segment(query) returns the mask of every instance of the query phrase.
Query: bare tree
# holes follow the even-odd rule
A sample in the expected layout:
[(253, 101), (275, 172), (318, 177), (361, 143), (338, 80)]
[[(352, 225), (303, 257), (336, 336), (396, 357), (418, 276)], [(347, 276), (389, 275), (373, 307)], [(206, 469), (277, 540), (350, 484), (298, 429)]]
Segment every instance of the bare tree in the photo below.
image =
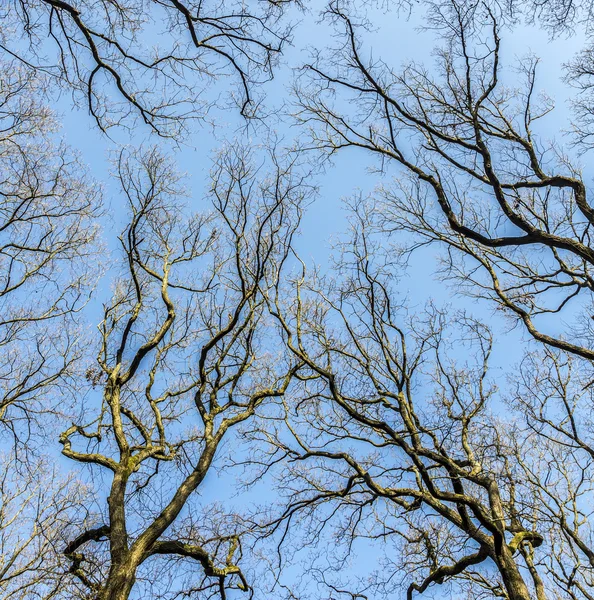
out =
[[(587, 398), (592, 372), (592, 252), (590, 236), (594, 215), (578, 165), (554, 145), (538, 141), (538, 122), (554, 108), (546, 97), (536, 98), (537, 59), (530, 58), (519, 65), (520, 86), (503, 86), (506, 73), (500, 59), (501, 32), (495, 12), (485, 5), (451, 2), (430, 5), (429, 24), (442, 35), (443, 45), (437, 52), (437, 74), (413, 63), (399, 73), (380, 60), (368, 58), (361, 44), (362, 28), (337, 2), (326, 13), (343, 35), (333, 52), (319, 52), (305, 69), (296, 91), (298, 121), (310, 129), (309, 146), (331, 155), (348, 148), (378, 157), (381, 171), (397, 174), (396, 184), (379, 186), (371, 210), (361, 205), (350, 258), (341, 263), (346, 281), (333, 290), (303, 278), (292, 311), (274, 302), (290, 350), (311, 369), (302, 400), (286, 409), (295, 445), (279, 434), (272, 447), (306, 466), (291, 473), (303, 483), (279, 523), (292, 519), (295, 511), (310, 513), (319, 533), (335, 512), (343, 515), (340, 539), (352, 540), (366, 530), (372, 538), (398, 538), (410, 573), (423, 573), (421, 580), (408, 583), (408, 596), (454, 578), (470, 587), (470, 597), (540, 598), (556, 597), (591, 598), (590, 433)], [(384, 272), (406, 262), (413, 251), (433, 243), (446, 249), (440, 274), (472, 297), (489, 301), (545, 348), (546, 377), (527, 362), (521, 370), (535, 397), (519, 394), (514, 403), (517, 418), (499, 422), (490, 412), (495, 401), (486, 386), (491, 340), (485, 325), (464, 318), (456, 324), (480, 349), (477, 365), (460, 369), (448, 365), (447, 357), (456, 356), (457, 345), (447, 347), (440, 320), (406, 330), (398, 319), (398, 302), (388, 290)], [(371, 246), (366, 230), (391, 236), (397, 241), (379, 272), (372, 265), (382, 246)], [(572, 361), (585, 373), (580, 383), (569, 387), (563, 372)], [(432, 389), (423, 373), (429, 351), (434, 351)], [(571, 315), (564, 331), (559, 314)], [(389, 570), (382, 580), (394, 582), (396, 574)], [(369, 521), (376, 518), (377, 527), (369, 532)], [(311, 507), (332, 505), (321, 512)]]
[[(332, 600), (405, 592), (409, 600), (439, 584), (472, 598), (592, 599), (594, 545), (590, 526), (592, 434), (590, 415), (594, 351), (590, 230), (594, 215), (577, 162), (537, 137), (538, 121), (553, 110), (547, 97), (535, 101), (537, 59), (521, 62), (519, 88), (501, 86), (506, 73), (500, 59), (502, 13), (486, 5), (453, 1), (429, 4), (429, 25), (443, 37), (435, 74), (413, 63), (400, 72), (367, 57), (360, 41), (361, 26), (336, 2), (326, 12), (342, 35), (335, 52), (320, 52), (306, 68), (296, 92), (300, 125), (311, 129), (310, 145), (331, 155), (349, 147), (378, 157), (383, 171), (395, 170), (396, 182), (379, 188), (371, 205), (354, 200), (352, 231), (336, 267), (336, 276), (300, 274), (291, 290), (285, 280), (306, 182), (273, 157), (273, 173), (262, 177), (241, 147), (221, 154), (212, 174), (213, 213), (189, 216), (179, 201), (184, 191), (172, 164), (155, 149), (121, 153), (116, 168), (131, 219), (120, 237), (123, 259), (99, 328), (96, 360), (76, 383), (81, 411), (60, 436), (64, 456), (86, 467), (97, 481), (96, 509), (75, 521), (46, 575), (33, 549), (46, 547), (28, 537), (7, 590), (14, 593), (122, 600), (136, 593), (163, 598), (212, 597), (252, 591), (244, 557), (248, 535), (279, 536), (279, 556), (286, 552), (291, 526), (318, 550), (326, 528), (335, 525), (330, 571), (319, 575)], [(41, 74), (58, 80), (85, 101), (102, 131), (137, 116), (159, 135), (176, 135), (186, 119), (197, 117), (196, 75), (210, 77), (221, 69), (239, 77), (242, 113), (254, 108), (253, 85), (269, 74), (289, 32), (278, 25), (283, 2), (233, 10), (174, 2), (70, 4), (55, 0), (7, 4), (7, 26), (27, 32), (29, 47), (10, 45), (5, 28), (3, 50), (21, 63), (5, 71), (7, 95), (6, 178), (6, 243), (3, 247), (6, 305), (3, 422), (14, 427), (19, 409), (29, 422), (46, 394), (66, 385), (82, 350), (70, 327), (62, 327), (84, 303), (88, 274), (75, 272), (94, 238), (89, 222), (98, 196), (64, 148), (50, 145), (51, 115), (34, 100)], [(408, 315), (390, 284), (416, 248), (431, 244), (446, 248), (440, 275), (521, 325), (540, 349), (527, 357), (516, 373), (505, 416), (489, 365), (493, 341), (489, 327), (468, 315), (429, 308), (424, 315)], [(196, 499), (224, 452), (266, 473), (289, 462), (278, 487), (285, 503), (276, 517), (247, 517), (228, 504), (219, 508)], [(343, 581), (343, 567), (361, 539), (388, 542), (390, 550), (372, 578), (358, 587)], [(141, 51), (145, 39), (155, 35), (157, 20), (169, 31), (153, 56)], [(571, 68), (588, 93), (586, 52)], [(550, 4), (560, 26), (573, 20), (567, 4)], [(236, 456), (240, 437), (253, 442), (253, 456)], [(584, 96), (581, 141), (586, 142), (590, 109)], [(119, 101), (107, 104), (104, 95), (115, 84)], [(58, 574), (65, 558), (69, 575)]]
[(88, 299), (91, 268), (86, 266), (86, 259), (93, 252), (96, 227), (92, 220), (98, 211), (101, 191), (86, 174), (83, 166), (67, 147), (51, 142), (56, 126), (51, 112), (37, 101), (38, 88), (44, 84), (31, 72), (16, 65), (3, 63), (0, 75), (0, 245), (0, 345), (2, 352), (0, 363), (0, 422), (15, 433), (15, 439), (28, 432), (39, 411), (49, 409), (48, 398), (60, 386), (67, 386), (67, 379), (78, 354), (76, 332), (69, 324)]
[(87, 489), (71, 477), (64, 479), (58, 475), (57, 468), (46, 460), (28, 463), (25, 469), (14, 470), (14, 457), (2, 456), (0, 486), (0, 588), (3, 598), (14, 600), (36, 599), (43, 600), (54, 598), (60, 589), (65, 596), (67, 583), (65, 579), (66, 559), (61, 552), (64, 535), (85, 516), (84, 507), (90, 497)]
[[(357, 538), (391, 541), (388, 563), (377, 573), (371, 594), (399, 592), (403, 586), (409, 599), (435, 584), (455, 584), (458, 591), (467, 589), (470, 597), (500, 597), (514, 599), (546, 598), (543, 579), (532, 558), (545, 539), (539, 521), (517, 504), (516, 464), (509, 459), (513, 430), (508, 423), (504, 428), (491, 411), (496, 387), (489, 377), (488, 365), (493, 339), (488, 327), (464, 314), (456, 316), (431, 309), (424, 317), (408, 317), (387, 282), (392, 268), (368, 229), (369, 213), (359, 205), (353, 225), (353, 232), (339, 266), (345, 276), (327, 286), (322, 279), (300, 277), (295, 281), (295, 299), (288, 306), (281, 292), (270, 299), (291, 352), (307, 366), (299, 373), (304, 386), (296, 402), (286, 402), (286, 429), (279, 428), (276, 435), (259, 435), (261, 444), (268, 443), (272, 456), (288, 458), (296, 467), (283, 474), (281, 489), (287, 490), (288, 505), (270, 527), (283, 532), (293, 520), (312, 522), (307, 530), (316, 541), (331, 521), (338, 523), (334, 541), (345, 550), (341, 559), (334, 558), (340, 566), (352, 552)], [(367, 597), (361, 591), (345, 585), (344, 597)], [(339, 588), (334, 584), (329, 598), (334, 598)]]
[[(335, 72), (327, 72), (321, 62), (309, 66), (311, 88), (303, 86), (298, 92), (304, 120), (321, 125), (313, 132), (315, 145), (331, 153), (347, 147), (362, 149), (380, 157), (384, 166), (394, 165), (402, 176), (395, 186), (380, 189), (385, 230), (414, 233), (415, 238), (410, 247), (437, 242), (446, 244), (448, 254), (443, 274), (453, 277), (471, 294), (492, 299), (505, 313), (520, 321), (535, 340), (589, 359), (594, 357), (590, 342), (591, 266), (590, 229), (594, 218), (578, 168), (558, 149), (539, 142), (533, 130), (539, 120), (553, 109), (547, 98), (534, 104), (537, 60), (531, 60), (521, 65), (526, 87), (508, 88), (501, 84), (500, 41), (497, 23), (488, 8), (451, 3), (449, 10), (434, 14), (435, 24), (444, 30), (445, 44), (439, 51), (439, 73), (435, 78), (425, 69), (411, 64), (399, 75), (382, 63), (372, 65), (364, 60), (353, 22), (336, 7), (330, 13), (345, 29), (345, 43), (334, 57)], [(584, 319), (571, 332), (572, 340), (547, 333), (546, 316), (556, 319), (569, 302), (584, 306)], [(347, 112), (328, 103), (330, 90), (351, 94), (358, 111)], [(481, 16), (491, 21), (490, 33), (476, 24)]]
[(86, 104), (90, 113), (100, 129), (105, 131), (116, 124), (130, 125), (138, 118), (161, 136), (177, 136), (188, 119), (203, 118), (213, 98), (204, 97), (209, 80), (220, 75), (232, 76), (239, 84), (237, 102), (243, 115), (253, 114), (259, 102), (253, 88), (259, 83), (272, 77), (275, 64), (289, 38), (291, 27), (281, 22), (285, 7), (294, 4), (293, 0), (254, 2), (216, 1), (208, 2), (156, 0), (144, 3), (133, 0), (90, 2), (66, 2), (62, 0), (40, 0), (35, 2), (12, 0), (2, 8), (1, 47), (6, 56), (15, 57), (29, 67), (42, 71), (73, 92), (75, 99)]
[[(160, 559), (189, 562), (197, 567), (182, 593), (226, 597), (227, 589), (251, 590), (241, 567), (242, 544), (237, 522), (211, 508), (199, 519), (192, 501), (227, 440), (233, 440), (235, 429), (265, 407), (268, 400), (284, 394), (299, 364), (279, 357), (271, 345), (270, 333), (266, 328), (263, 292), (289, 252), (300, 211), (302, 180), (277, 162), (270, 176), (260, 176), (246, 154), (236, 147), (220, 155), (212, 174), (213, 214), (186, 216), (179, 203), (180, 181), (169, 161), (155, 149), (120, 155), (118, 173), (130, 212), (130, 222), (120, 239), (124, 255), (123, 272), (115, 285), (114, 297), (104, 308), (97, 365), (89, 375), (101, 394), (84, 419), (74, 423), (60, 437), (65, 456), (109, 476), (107, 507), (94, 526), (79, 532), (63, 550), (73, 563), (70, 570), (92, 597), (108, 600), (127, 599), (138, 578)], [(152, 594), (165, 593), (162, 576), (143, 582), (153, 589)]]
[(513, 392), (510, 396), (512, 406), (518, 408), (525, 417), (525, 424), (513, 448), (513, 456), (519, 468), (517, 474), (518, 487), (524, 487), (524, 511), (530, 510), (549, 532), (550, 549), (541, 559), (542, 568), (546, 569), (549, 579), (558, 590), (558, 597), (585, 599), (592, 598), (594, 558), (594, 539), (592, 535), (592, 463), (594, 452), (592, 418), (592, 391), (588, 376), (589, 365), (584, 361), (569, 354), (546, 348), (526, 356), (515, 378)]

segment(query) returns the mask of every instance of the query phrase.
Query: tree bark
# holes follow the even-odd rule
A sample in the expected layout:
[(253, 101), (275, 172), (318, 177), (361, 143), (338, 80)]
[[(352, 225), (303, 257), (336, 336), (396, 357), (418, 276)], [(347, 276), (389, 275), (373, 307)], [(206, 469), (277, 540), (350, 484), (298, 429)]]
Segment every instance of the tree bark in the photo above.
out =
[(504, 543), (499, 551), (496, 555), (495, 559), (503, 581), (506, 590), (508, 594), (509, 600), (533, 600), (531, 595), (508, 546)]
[(136, 579), (136, 571), (137, 565), (134, 565), (127, 561), (117, 565), (112, 564), (107, 580), (106, 584), (99, 594), (97, 600), (128, 600)]

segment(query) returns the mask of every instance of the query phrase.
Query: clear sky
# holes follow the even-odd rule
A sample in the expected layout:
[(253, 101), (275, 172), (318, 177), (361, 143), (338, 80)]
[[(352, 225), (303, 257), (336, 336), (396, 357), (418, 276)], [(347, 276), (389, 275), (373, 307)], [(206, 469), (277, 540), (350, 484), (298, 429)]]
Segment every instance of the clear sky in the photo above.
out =
[[(217, 111), (210, 114), (217, 127), (199, 126), (177, 146), (166, 140), (158, 140), (150, 136), (148, 128), (139, 126), (133, 134), (119, 130), (110, 131), (114, 141), (101, 134), (84, 108), (73, 111), (70, 98), (65, 95), (54, 108), (61, 114), (63, 125), (62, 134), (66, 142), (78, 149), (96, 177), (106, 183), (114, 221), (105, 221), (106, 234), (113, 227), (117, 233), (122, 222), (117, 184), (108, 178), (109, 156), (119, 144), (159, 143), (169, 146), (181, 171), (187, 173), (192, 196), (189, 204), (199, 210), (203, 207), (204, 192), (207, 188), (211, 156), (225, 143), (237, 137), (244, 140), (246, 136), (255, 144), (262, 143), (264, 131), (262, 127), (245, 128), (246, 122), (234, 111)], [(317, 177), (320, 193), (318, 199), (308, 210), (302, 228), (301, 243), (315, 261), (324, 261), (327, 256), (328, 241), (344, 230), (340, 198), (348, 197), (359, 190), (369, 194), (378, 183), (380, 176), (368, 172), (369, 166), (375, 166), (370, 156), (362, 151), (349, 150), (336, 158), (326, 171)], [(584, 36), (579, 34), (552, 39), (543, 31), (535, 27), (518, 27), (513, 32), (505, 31), (502, 41), (502, 62), (509, 67), (526, 54), (535, 54), (541, 58), (537, 87), (556, 100), (555, 112), (545, 120), (551, 131), (542, 128), (546, 135), (557, 136), (564, 123), (568, 128), (570, 113), (567, 96), (572, 91), (565, 85), (561, 85), (562, 66), (583, 44)], [(290, 88), (296, 69), (308, 59), (310, 49), (324, 47), (332, 42), (330, 25), (319, 21), (315, 8), (323, 4), (315, 1), (311, 13), (296, 15), (299, 22), (294, 35), (293, 44), (285, 53), (275, 79), (265, 85), (266, 106), (279, 121), (271, 127), (288, 146), (299, 132), (290, 118), (291, 100)], [(395, 68), (412, 61), (430, 66), (433, 61), (432, 51), (436, 44), (434, 32), (420, 29), (423, 24), (423, 11), (417, 7), (410, 15), (372, 11), (369, 17), (378, 30), (367, 34), (363, 51)], [(217, 84), (223, 90), (228, 83), (222, 78)], [(389, 168), (386, 177), (394, 177), (395, 171)]]
[[(360, 191), (365, 195), (371, 193), (381, 178), (367, 170), (373, 165), (368, 154), (350, 150), (340, 155), (317, 179), (320, 189), (317, 199), (308, 209), (302, 225), (298, 248), (303, 258), (326, 267), (332, 241), (345, 230), (345, 214), (340, 200)], [(567, 87), (560, 84), (561, 66), (582, 46), (583, 36), (563, 37), (552, 40), (543, 32), (535, 28), (521, 27), (512, 32), (505, 32), (502, 38), (503, 61), (509, 65), (517, 58), (532, 52), (542, 58), (537, 86), (557, 101), (557, 108), (544, 124), (550, 129), (547, 135), (557, 135), (562, 122), (568, 124)], [(64, 97), (56, 104), (56, 110), (62, 114), (63, 125), (62, 134), (67, 143), (78, 149), (96, 178), (105, 182), (110, 212), (103, 225), (109, 249), (116, 253), (115, 236), (122, 227), (124, 216), (116, 182), (109, 180), (109, 157), (116, 145), (100, 133), (85, 110), (72, 110), (69, 97)], [(253, 144), (261, 142), (263, 132), (256, 129), (245, 131), (245, 122), (232, 112), (218, 112), (215, 116), (216, 130), (207, 125), (200, 127), (178, 147), (169, 144), (181, 171), (188, 173), (188, 184), (191, 191), (190, 206), (198, 210), (206, 208), (203, 200), (209, 181), (210, 157), (225, 142), (237, 136), (250, 136)], [(378, 31), (366, 35), (365, 50), (396, 68), (412, 60), (431, 65), (435, 36), (433, 32), (418, 30), (422, 24), (422, 11), (414, 9), (410, 17), (377, 11), (370, 17), (378, 26)], [(284, 106), (290, 114), (290, 87), (295, 69), (307, 59), (308, 46), (319, 47), (330, 41), (331, 31), (327, 24), (317, 22), (318, 17), (315, 13), (297, 16), (302, 20), (294, 33), (294, 44), (285, 55), (276, 80), (266, 85), (266, 103), (280, 116)], [(438, 304), (451, 303), (455, 306), (468, 306), (482, 316), (488, 315), (502, 336), (506, 328), (492, 319), (490, 307), (470, 304), (433, 279), (436, 250), (431, 249), (415, 256), (411, 271), (402, 279), (402, 293), (410, 298), (411, 304), (421, 306), (432, 297)], [(509, 342), (501, 347), (494, 360), (503, 370), (520, 355), (514, 351), (519, 333), (507, 333)], [(139, 128), (131, 139), (123, 132), (114, 132), (116, 142), (137, 144), (159, 142), (151, 139), (148, 131)], [(298, 133), (289, 116), (279, 118), (274, 128), (288, 144)], [(211, 477), (212, 487), (205, 493), (204, 498), (224, 496), (231, 488)], [(110, 292), (108, 273), (101, 285), (99, 297)], [(361, 564), (373, 566), (373, 553), (367, 553)], [(266, 497), (266, 490), (259, 490), (251, 499), (257, 501)], [(91, 323), (98, 304), (92, 304), (89, 316)], [(322, 3), (316, 0), (311, 5), (321, 7)], [(389, 170), (385, 178), (397, 174)]]

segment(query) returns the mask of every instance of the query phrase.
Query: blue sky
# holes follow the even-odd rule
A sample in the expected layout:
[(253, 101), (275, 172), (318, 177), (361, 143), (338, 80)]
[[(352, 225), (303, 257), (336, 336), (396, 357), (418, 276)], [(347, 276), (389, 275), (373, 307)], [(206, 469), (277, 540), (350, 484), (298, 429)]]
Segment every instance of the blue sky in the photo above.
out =
[[(308, 209), (302, 224), (298, 248), (304, 260), (327, 266), (331, 243), (344, 231), (346, 223), (341, 199), (355, 193), (370, 194), (380, 181), (378, 174), (369, 174), (369, 168), (374, 165), (371, 158), (363, 152), (349, 150), (340, 155), (317, 179), (320, 191), (316, 200)], [(151, 138), (147, 129), (139, 128), (132, 138), (122, 132), (115, 132), (114, 137), (118, 143), (167, 143), (181, 171), (188, 173), (189, 205), (197, 210), (208, 209), (203, 200), (209, 183), (210, 158), (222, 144), (238, 136), (250, 136), (251, 144), (261, 143), (263, 132), (256, 130), (245, 132), (243, 119), (232, 112), (216, 112), (216, 130), (209, 126), (200, 127), (178, 147), (170, 143)], [(583, 44), (583, 36), (563, 37), (551, 40), (546, 33), (531, 27), (519, 27), (513, 33), (505, 32), (502, 42), (503, 61), (508, 64), (531, 52), (541, 57), (537, 87), (555, 99), (558, 107), (546, 120), (541, 133), (556, 137), (560, 128), (569, 123), (568, 89), (560, 83), (561, 67)], [(65, 96), (54, 107), (62, 116), (63, 125), (62, 134), (66, 142), (78, 149), (94, 176), (105, 183), (110, 214), (102, 223), (110, 251), (117, 252), (115, 237), (122, 227), (125, 218), (116, 181), (109, 180), (109, 156), (116, 148), (115, 144), (100, 133), (85, 110), (72, 110), (69, 97)], [(500, 335), (507, 339), (495, 356), (495, 362), (502, 370), (519, 358), (517, 332), (505, 333), (506, 325), (493, 319), (490, 307), (474, 304), (462, 299), (432, 277), (435, 266), (436, 250), (431, 249), (416, 255), (410, 272), (401, 280), (401, 292), (414, 305), (422, 306), (432, 297), (438, 304), (449, 303), (456, 307), (467, 307), (494, 323)], [(397, 68), (410, 60), (431, 64), (435, 35), (430, 31), (419, 31), (423, 14), (413, 12), (409, 20), (377, 10), (371, 19), (379, 25), (378, 30), (366, 36), (365, 50)], [(291, 101), (289, 91), (294, 69), (307, 59), (308, 47), (330, 39), (330, 30), (326, 24), (318, 23), (316, 13), (303, 15), (294, 35), (294, 45), (286, 54), (277, 78), (265, 87), (268, 106), (277, 110)], [(298, 132), (288, 116), (274, 125), (277, 134), (289, 144)], [(212, 497), (223, 497), (231, 488), (211, 477)], [(100, 285), (99, 298), (105, 298), (110, 289), (108, 272)], [(98, 304), (93, 304), (88, 316), (92, 326), (99, 317), (93, 313)], [(266, 498), (266, 490), (260, 490), (251, 498), (255, 501)], [(373, 556), (368, 554), (366, 562), (368, 567), (373, 565)], [(389, 178), (397, 173), (389, 170), (385, 177)], [(226, 86), (223, 79), (217, 85)]]
[[(72, 110), (71, 97), (65, 95), (54, 107), (62, 118), (62, 134), (66, 141), (78, 150), (96, 178), (105, 182), (114, 222), (105, 221), (106, 234), (113, 228), (117, 232), (122, 223), (117, 184), (109, 179), (109, 157), (119, 144), (159, 143), (169, 147), (181, 172), (188, 173), (188, 185), (191, 191), (190, 205), (200, 210), (207, 186), (211, 157), (223, 144), (238, 137), (256, 144), (263, 142), (262, 129), (250, 128), (246, 133), (244, 120), (234, 111), (218, 111), (211, 114), (217, 127), (197, 125), (193, 134), (183, 138), (181, 146), (151, 137), (147, 127), (139, 126), (133, 134), (120, 130), (110, 131), (115, 143), (99, 132), (84, 107)], [(348, 150), (336, 158), (326, 171), (316, 178), (321, 191), (317, 200), (309, 209), (302, 226), (302, 243), (311, 252), (313, 260), (324, 261), (327, 255), (328, 240), (344, 231), (344, 218), (340, 200), (360, 190), (365, 194), (371, 192), (379, 180), (377, 174), (368, 174), (373, 159), (362, 151)], [(533, 53), (541, 58), (537, 87), (556, 100), (556, 110), (546, 121), (545, 133), (556, 137), (563, 125), (568, 126), (570, 111), (567, 101), (571, 90), (560, 83), (562, 65), (583, 45), (584, 35), (564, 36), (551, 40), (547, 33), (535, 27), (520, 27), (512, 32), (505, 31), (502, 43), (503, 63), (509, 66), (525, 55)], [(432, 65), (432, 51), (435, 46), (435, 32), (419, 30), (424, 20), (422, 10), (417, 9), (408, 17), (378, 10), (371, 13), (370, 19), (379, 25), (377, 31), (368, 33), (365, 39), (364, 52), (396, 68), (410, 61)], [(299, 16), (300, 22), (295, 30), (293, 46), (286, 51), (275, 79), (265, 85), (266, 104), (276, 116), (281, 115), (284, 103), (288, 113), (291, 109), (290, 87), (296, 69), (308, 59), (310, 48), (323, 46), (325, 40), (330, 41), (331, 30), (327, 24), (319, 22), (317, 14), (313, 12)], [(272, 128), (288, 145), (298, 133), (289, 116), (279, 118)], [(216, 84), (222, 90), (231, 83), (222, 77)], [(396, 173), (388, 169), (387, 178)]]

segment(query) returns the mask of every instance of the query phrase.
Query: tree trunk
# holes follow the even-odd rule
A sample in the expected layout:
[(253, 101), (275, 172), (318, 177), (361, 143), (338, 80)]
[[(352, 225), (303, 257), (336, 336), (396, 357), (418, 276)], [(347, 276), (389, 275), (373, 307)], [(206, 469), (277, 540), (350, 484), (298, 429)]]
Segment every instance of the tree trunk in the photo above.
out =
[(505, 543), (496, 557), (496, 562), (500, 571), (504, 585), (510, 600), (532, 600), (532, 597), (514, 559), (510, 550)]
[(130, 563), (124, 563), (117, 566), (112, 565), (108, 577), (107, 582), (101, 591), (98, 596), (98, 600), (128, 600), (136, 579), (136, 566)]

